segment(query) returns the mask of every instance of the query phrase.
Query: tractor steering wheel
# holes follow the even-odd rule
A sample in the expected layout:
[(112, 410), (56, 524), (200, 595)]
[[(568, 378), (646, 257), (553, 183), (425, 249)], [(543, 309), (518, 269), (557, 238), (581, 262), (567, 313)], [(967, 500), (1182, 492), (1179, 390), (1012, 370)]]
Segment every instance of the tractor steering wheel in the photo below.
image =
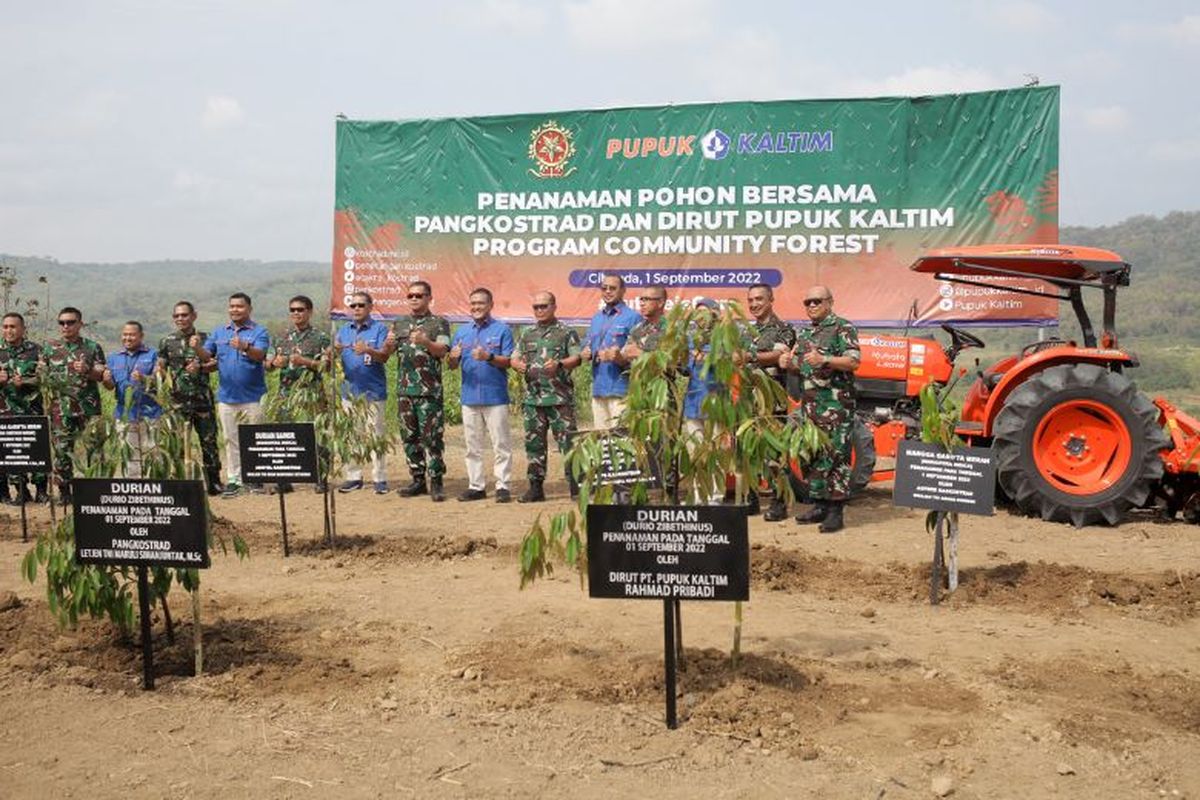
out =
[(973, 348), (982, 348), (986, 347), (985, 343), (977, 337), (963, 330), (954, 327), (949, 324), (942, 323), (941, 328), (951, 337), (951, 345), (947, 354), (949, 360), (953, 363), (958, 354), (964, 349)]

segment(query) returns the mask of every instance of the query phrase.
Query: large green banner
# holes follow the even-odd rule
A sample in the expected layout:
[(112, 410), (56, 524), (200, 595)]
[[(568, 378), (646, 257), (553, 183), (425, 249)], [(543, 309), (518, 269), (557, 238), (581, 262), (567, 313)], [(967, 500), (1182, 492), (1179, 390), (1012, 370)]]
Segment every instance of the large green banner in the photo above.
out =
[(1056, 319), (1058, 305), (1052, 300), (981, 288), (942, 284), (906, 269), (915, 257), (931, 247), (986, 243), (1052, 243), (1057, 241), (1059, 94), (1057, 86), (914, 98), (722, 103), (435, 120), (338, 122), (332, 312), (342, 316), (352, 291), (368, 290), (384, 318), (407, 312), (406, 285), (419, 278), (432, 284), (437, 312), (466, 319), (468, 293), (477, 286), (490, 288), (496, 297), (495, 316), (514, 321), (530, 320), (530, 296), (543, 288), (556, 293), (560, 319), (588, 320), (599, 305), (598, 277), (610, 270), (624, 276), (632, 300), (644, 285), (664, 285), (672, 299), (744, 298), (747, 287), (760, 282), (774, 287), (777, 311), (786, 319), (805, 319), (800, 299), (812, 283), (830, 286), (839, 313), (867, 326), (899, 326), (916, 319), (916, 323), (1046, 324)]

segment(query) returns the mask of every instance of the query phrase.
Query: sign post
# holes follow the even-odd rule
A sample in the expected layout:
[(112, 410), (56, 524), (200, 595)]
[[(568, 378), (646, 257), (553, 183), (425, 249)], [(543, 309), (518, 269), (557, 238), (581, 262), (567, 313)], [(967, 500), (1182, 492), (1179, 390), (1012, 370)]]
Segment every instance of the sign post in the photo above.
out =
[(310, 423), (239, 425), (239, 446), (241, 457), (243, 480), (250, 482), (274, 483), (280, 485), (278, 492), (284, 556), (290, 557), (285, 498), (282, 484), (299, 483), (319, 483), (319, 477), (314, 424)]
[(144, 664), (144, 689), (154, 689), (153, 652), (150, 631), (150, 594), (147, 568), (158, 566), (172, 568), (208, 568), (210, 564), (206, 538), (207, 526), (204, 483), (200, 481), (113, 479), (74, 479), (72, 485), (76, 563), (137, 567), (138, 589)]
[[(25, 475), (31, 473), (50, 473), (51, 467), (49, 421), (47, 416), (11, 416), (0, 418), (0, 477), (12, 474)], [(22, 541), (28, 542), (28, 527), (26, 503), (26, 480), (22, 480), (19, 494), (21, 519)]]
[(589, 505), (587, 553), (590, 598), (663, 600), (666, 713), (667, 728), (676, 729), (676, 615), (680, 600), (739, 601), (749, 600), (749, 542), (746, 516), (742, 510), (730, 507)]
[(896, 464), (893, 503), (898, 506), (929, 509), (936, 511), (934, 551), (931, 568), (930, 605), (938, 605), (942, 566), (945, 562), (942, 537), (944, 525), (948, 526), (950, 555), (948, 567), (949, 588), (952, 592), (957, 586), (957, 514), (991, 515), (994, 510), (996, 471), (994, 456), (989, 448), (963, 446), (949, 451), (937, 444), (903, 441), (900, 445)]

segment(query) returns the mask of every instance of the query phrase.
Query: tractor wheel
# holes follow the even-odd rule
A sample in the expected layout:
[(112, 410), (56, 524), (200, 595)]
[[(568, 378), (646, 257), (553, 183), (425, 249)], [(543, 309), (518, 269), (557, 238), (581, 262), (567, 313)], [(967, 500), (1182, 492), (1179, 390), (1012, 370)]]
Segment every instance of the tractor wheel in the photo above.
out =
[(849, 487), (851, 496), (857, 495), (865, 489), (870, 483), (876, 462), (876, 452), (873, 429), (856, 416), (853, 423), (851, 434), (851, 474)]
[(1114, 526), (1128, 508), (1144, 504), (1150, 493), (1152, 483), (1164, 473), (1159, 451), (1171, 443), (1157, 420), (1158, 411), (1127, 377), (1089, 363), (1053, 367), (1031, 377), (1010, 394), (993, 425), (998, 480), (1005, 493), (1022, 511), (1053, 521), (1070, 521), (1076, 528), (1102, 521)]

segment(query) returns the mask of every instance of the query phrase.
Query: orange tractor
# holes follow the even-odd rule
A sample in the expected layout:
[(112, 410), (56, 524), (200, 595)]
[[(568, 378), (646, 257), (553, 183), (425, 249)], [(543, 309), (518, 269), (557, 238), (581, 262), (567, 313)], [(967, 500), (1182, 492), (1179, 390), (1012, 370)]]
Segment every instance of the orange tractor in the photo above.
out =
[[(1136, 355), (1119, 347), (1115, 327), (1117, 289), (1129, 283), (1130, 265), (1115, 253), (1099, 249), (1057, 245), (999, 245), (934, 250), (918, 259), (910, 268), (943, 281), (1059, 299), (1070, 304), (1078, 320), (1083, 342), (1054, 339), (1038, 341), (978, 371), (964, 401), (956, 433), (970, 444), (993, 447), (1001, 490), (1023, 512), (1080, 526), (1096, 523), (1117, 524), (1126, 509), (1158, 504), (1170, 518), (1182, 510), (1191, 521), (1200, 521), (1200, 424), (1160, 397), (1152, 402), (1140, 392), (1125, 372), (1139, 364)], [(856, 375), (858, 415), (854, 439), (854, 487), (893, 477), (890, 470), (874, 471), (876, 456), (895, 457), (900, 440), (919, 435), (919, 390), (931, 381), (945, 390), (955, 379), (955, 359), (963, 349), (984, 346), (978, 338), (950, 325), (943, 325), (951, 340), (946, 348), (931, 338), (861, 335), (862, 363)], [(1082, 299), (1085, 288), (1103, 293), (1103, 317), (1098, 338)]]

